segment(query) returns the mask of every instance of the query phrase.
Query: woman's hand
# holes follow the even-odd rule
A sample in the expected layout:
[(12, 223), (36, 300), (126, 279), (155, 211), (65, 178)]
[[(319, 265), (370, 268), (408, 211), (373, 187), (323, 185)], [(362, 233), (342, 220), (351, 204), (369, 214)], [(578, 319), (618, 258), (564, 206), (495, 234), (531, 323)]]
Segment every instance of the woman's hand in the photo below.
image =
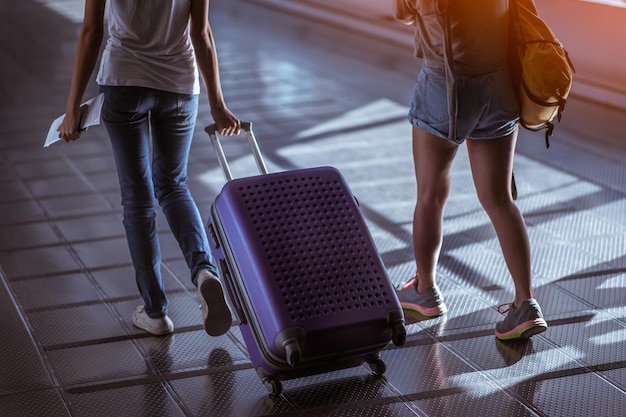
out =
[(212, 111), (212, 115), (217, 127), (217, 131), (222, 135), (227, 136), (237, 135), (240, 133), (241, 125), (240, 121), (228, 108), (225, 107)]
[(71, 109), (71, 110), (67, 112), (62, 122), (57, 129), (59, 133), (59, 137), (65, 140), (66, 142), (78, 140), (80, 138), (82, 130), (80, 127), (82, 117), (83, 109), (81, 108)]

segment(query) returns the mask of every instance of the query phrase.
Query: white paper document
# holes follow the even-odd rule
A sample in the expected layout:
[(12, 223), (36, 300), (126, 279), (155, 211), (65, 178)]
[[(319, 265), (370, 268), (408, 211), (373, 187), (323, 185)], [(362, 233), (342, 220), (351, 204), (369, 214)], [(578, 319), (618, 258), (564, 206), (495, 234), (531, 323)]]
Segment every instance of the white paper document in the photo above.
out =
[[(102, 104), (103, 104), (104, 94), (100, 94), (90, 99), (82, 104), (80, 108), (85, 107), (85, 110), (81, 118), (80, 126), (80, 130), (86, 130), (88, 127), (100, 124), (100, 119)], [(64, 114), (53, 121), (48, 132), (44, 145), (46, 147), (60, 140), (59, 134), (57, 130), (66, 115)]]

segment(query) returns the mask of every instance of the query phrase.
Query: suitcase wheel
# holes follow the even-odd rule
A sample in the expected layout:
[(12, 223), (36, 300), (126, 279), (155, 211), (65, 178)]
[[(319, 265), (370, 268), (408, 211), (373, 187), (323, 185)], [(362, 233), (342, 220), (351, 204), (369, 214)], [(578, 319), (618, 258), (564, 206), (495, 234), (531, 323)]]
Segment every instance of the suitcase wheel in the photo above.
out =
[(378, 376), (382, 376), (385, 373), (386, 369), (386, 365), (384, 361), (379, 356), (375, 358), (367, 361), (367, 362), (374, 374)]
[(297, 366), (302, 358), (301, 345), (305, 339), (305, 330), (299, 326), (286, 328), (275, 336), (275, 346), (281, 349), (285, 352), (285, 358), (288, 364), (293, 367)]
[(392, 333), (392, 341), (395, 346), (402, 346), (405, 344), (406, 340), (406, 328), (403, 322), (397, 322), (393, 324)]
[(392, 332), (392, 342), (397, 346), (404, 346), (406, 339), (406, 330), (403, 310), (401, 308), (397, 308), (387, 312), (387, 324)]
[(263, 383), (270, 395), (270, 396), (274, 397), (279, 396), (282, 392), (283, 387), (281, 382), (277, 379), (265, 379), (264, 378)]
[(287, 361), (290, 366), (294, 367), (298, 365), (301, 359), (302, 354), (301, 353), (299, 344), (296, 342), (292, 343), (288, 343), (284, 346), (286, 355)]

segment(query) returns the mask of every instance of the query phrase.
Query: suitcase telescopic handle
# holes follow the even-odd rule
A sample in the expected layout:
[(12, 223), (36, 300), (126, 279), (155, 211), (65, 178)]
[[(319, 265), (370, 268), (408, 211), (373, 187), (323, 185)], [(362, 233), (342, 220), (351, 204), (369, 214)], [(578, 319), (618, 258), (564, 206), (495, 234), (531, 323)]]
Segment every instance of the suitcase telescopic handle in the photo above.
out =
[[(216, 124), (214, 123), (205, 128), (205, 130), (209, 136), (214, 149), (217, 155), (218, 161), (226, 180), (229, 181), (233, 179), (232, 173), (219, 138)], [(252, 128), (252, 122), (246, 121), (241, 121), (241, 128), (244, 132), (249, 144), (254, 158), (260, 173), (265, 175), (269, 172), (262, 155)]]

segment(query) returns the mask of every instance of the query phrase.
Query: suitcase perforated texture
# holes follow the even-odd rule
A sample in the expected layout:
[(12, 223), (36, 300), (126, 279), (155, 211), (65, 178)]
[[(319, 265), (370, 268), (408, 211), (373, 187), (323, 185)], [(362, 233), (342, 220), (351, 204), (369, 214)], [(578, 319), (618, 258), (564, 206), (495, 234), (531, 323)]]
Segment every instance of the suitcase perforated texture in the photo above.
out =
[(373, 308), (391, 303), (387, 277), (377, 253), (373, 254), (371, 237), (363, 230), (361, 218), (353, 196), (347, 193), (340, 180), (319, 176), (303, 175), (281, 180), (260, 181), (238, 188), (241, 198), (256, 230), (259, 241), (270, 263), (292, 320), (297, 321)]

